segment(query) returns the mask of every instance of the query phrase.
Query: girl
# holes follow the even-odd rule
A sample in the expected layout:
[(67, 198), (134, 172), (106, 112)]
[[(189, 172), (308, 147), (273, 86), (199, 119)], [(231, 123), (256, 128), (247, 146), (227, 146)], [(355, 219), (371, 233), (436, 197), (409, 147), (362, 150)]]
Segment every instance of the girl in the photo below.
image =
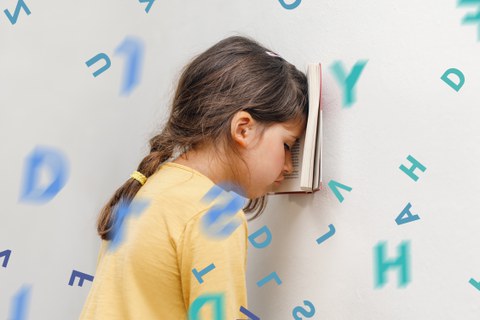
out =
[[(241, 307), (248, 308), (246, 293), (247, 221), (244, 214), (253, 214), (253, 219), (262, 213), (265, 207), (267, 192), (292, 170), (290, 150), (305, 129), (307, 114), (307, 77), (293, 65), (253, 40), (242, 36), (232, 36), (217, 43), (196, 57), (183, 69), (173, 100), (169, 118), (161, 133), (150, 139), (150, 153), (140, 163), (137, 170), (115, 193), (99, 214), (97, 229), (102, 241), (95, 277), (80, 318), (108, 320), (135, 319), (187, 319), (190, 306), (197, 300), (207, 302), (199, 311), (200, 319), (214, 319), (213, 305), (223, 318), (230, 320), (248, 318), (239, 311)], [(234, 215), (242, 222), (228, 237), (220, 240), (207, 237), (200, 227), (201, 218), (212, 206), (201, 198), (215, 185), (230, 185), (233, 190), (250, 201)], [(107, 248), (114, 235), (119, 202), (132, 202), (138, 199), (149, 199), (149, 204), (140, 214), (130, 218), (122, 217), (123, 240), (114, 251)], [(221, 319), (217, 313), (215, 319)]]

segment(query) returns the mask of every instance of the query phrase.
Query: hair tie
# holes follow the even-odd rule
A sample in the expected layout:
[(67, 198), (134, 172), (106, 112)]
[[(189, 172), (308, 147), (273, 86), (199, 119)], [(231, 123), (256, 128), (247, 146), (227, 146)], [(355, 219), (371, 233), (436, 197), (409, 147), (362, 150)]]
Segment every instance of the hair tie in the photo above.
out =
[(143, 185), (144, 185), (147, 179), (143, 174), (138, 171), (134, 171), (131, 175), (131, 177), (139, 182)]

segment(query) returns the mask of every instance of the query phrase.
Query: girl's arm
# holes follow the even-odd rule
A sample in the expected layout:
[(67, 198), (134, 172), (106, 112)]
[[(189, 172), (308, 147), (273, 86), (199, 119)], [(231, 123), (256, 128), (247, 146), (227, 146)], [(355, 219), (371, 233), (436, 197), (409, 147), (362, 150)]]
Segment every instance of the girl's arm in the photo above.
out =
[[(248, 318), (239, 311), (241, 306), (247, 308), (246, 269), (247, 244), (248, 236), (247, 222), (243, 211), (241, 209), (236, 215), (242, 222), (229, 237), (219, 240), (213, 239), (204, 234), (200, 227), (201, 217), (205, 212), (198, 214), (188, 222), (179, 242), (178, 253), (178, 260), (182, 283), (183, 296), (187, 313), (192, 304), (199, 306), (201, 301), (205, 301), (205, 305), (198, 310), (201, 319), (225, 319), (230, 320)], [(225, 313), (217, 318), (212, 313), (217, 307)]]

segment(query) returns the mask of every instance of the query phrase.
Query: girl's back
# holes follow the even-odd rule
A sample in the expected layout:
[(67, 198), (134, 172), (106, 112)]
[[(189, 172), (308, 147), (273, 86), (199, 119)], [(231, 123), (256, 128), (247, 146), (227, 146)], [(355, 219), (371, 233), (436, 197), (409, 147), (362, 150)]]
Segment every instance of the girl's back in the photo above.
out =
[[(145, 199), (149, 201), (148, 207), (140, 214), (126, 218), (123, 223), (123, 241), (115, 248), (109, 249), (106, 241), (102, 241), (102, 251), (93, 285), (80, 319), (173, 319), (187, 319), (188, 306), (199, 296), (207, 293), (224, 295), (227, 319), (241, 318), (239, 306), (247, 307), (245, 276), (246, 262), (247, 223), (243, 211), (239, 211), (237, 215), (244, 222), (227, 238), (219, 241), (206, 236), (200, 229), (200, 218), (212, 204), (205, 203), (200, 200), (214, 184), (211, 180), (199, 172), (188, 167), (170, 161), (162, 165), (158, 171), (152, 175), (138, 192), (134, 200)], [(203, 283), (199, 283), (191, 269), (200, 271), (214, 262), (215, 269), (202, 277)], [(210, 308), (204, 307), (202, 319), (213, 319), (212, 314), (205, 314)]]

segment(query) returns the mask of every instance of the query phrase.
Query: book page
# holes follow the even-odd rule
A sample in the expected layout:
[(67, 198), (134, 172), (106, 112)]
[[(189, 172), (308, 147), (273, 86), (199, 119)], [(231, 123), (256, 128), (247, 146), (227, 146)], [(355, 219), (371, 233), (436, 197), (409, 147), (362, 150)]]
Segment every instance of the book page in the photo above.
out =
[(300, 177), (299, 173), (301, 168), (300, 166), (301, 162), (301, 157), (300, 152), (301, 154), (300, 144), (298, 140), (292, 147), (291, 153), (292, 165), (292, 173), (288, 174), (285, 175), (285, 180), (283, 181), (294, 179), (296, 179)]
[(304, 132), (299, 138), (299, 139), (292, 147), (291, 153), (292, 159), (292, 173), (286, 174), (284, 179), (279, 186), (273, 186), (268, 193), (269, 194), (279, 193), (298, 192), (303, 192), (300, 188), (301, 166), (302, 162), (303, 150), (305, 134)]
[(317, 143), (317, 133), (320, 103), (320, 94), (321, 74), (320, 63), (316, 63), (314, 64), (308, 64), (307, 69), (308, 93), (308, 105), (309, 110), (306, 130), (304, 148), (304, 153), (302, 157), (302, 166), (300, 186), (303, 191), (312, 191), (314, 184), (315, 158), (315, 154)]
[(321, 63), (320, 66), (320, 85), (319, 90), (320, 94), (319, 97), (319, 115), (317, 131), (317, 140), (315, 154), (314, 183), (314, 187), (313, 185), (314, 190), (318, 190), (322, 188), (322, 165), (323, 143), (323, 117), (322, 94), (322, 74)]

